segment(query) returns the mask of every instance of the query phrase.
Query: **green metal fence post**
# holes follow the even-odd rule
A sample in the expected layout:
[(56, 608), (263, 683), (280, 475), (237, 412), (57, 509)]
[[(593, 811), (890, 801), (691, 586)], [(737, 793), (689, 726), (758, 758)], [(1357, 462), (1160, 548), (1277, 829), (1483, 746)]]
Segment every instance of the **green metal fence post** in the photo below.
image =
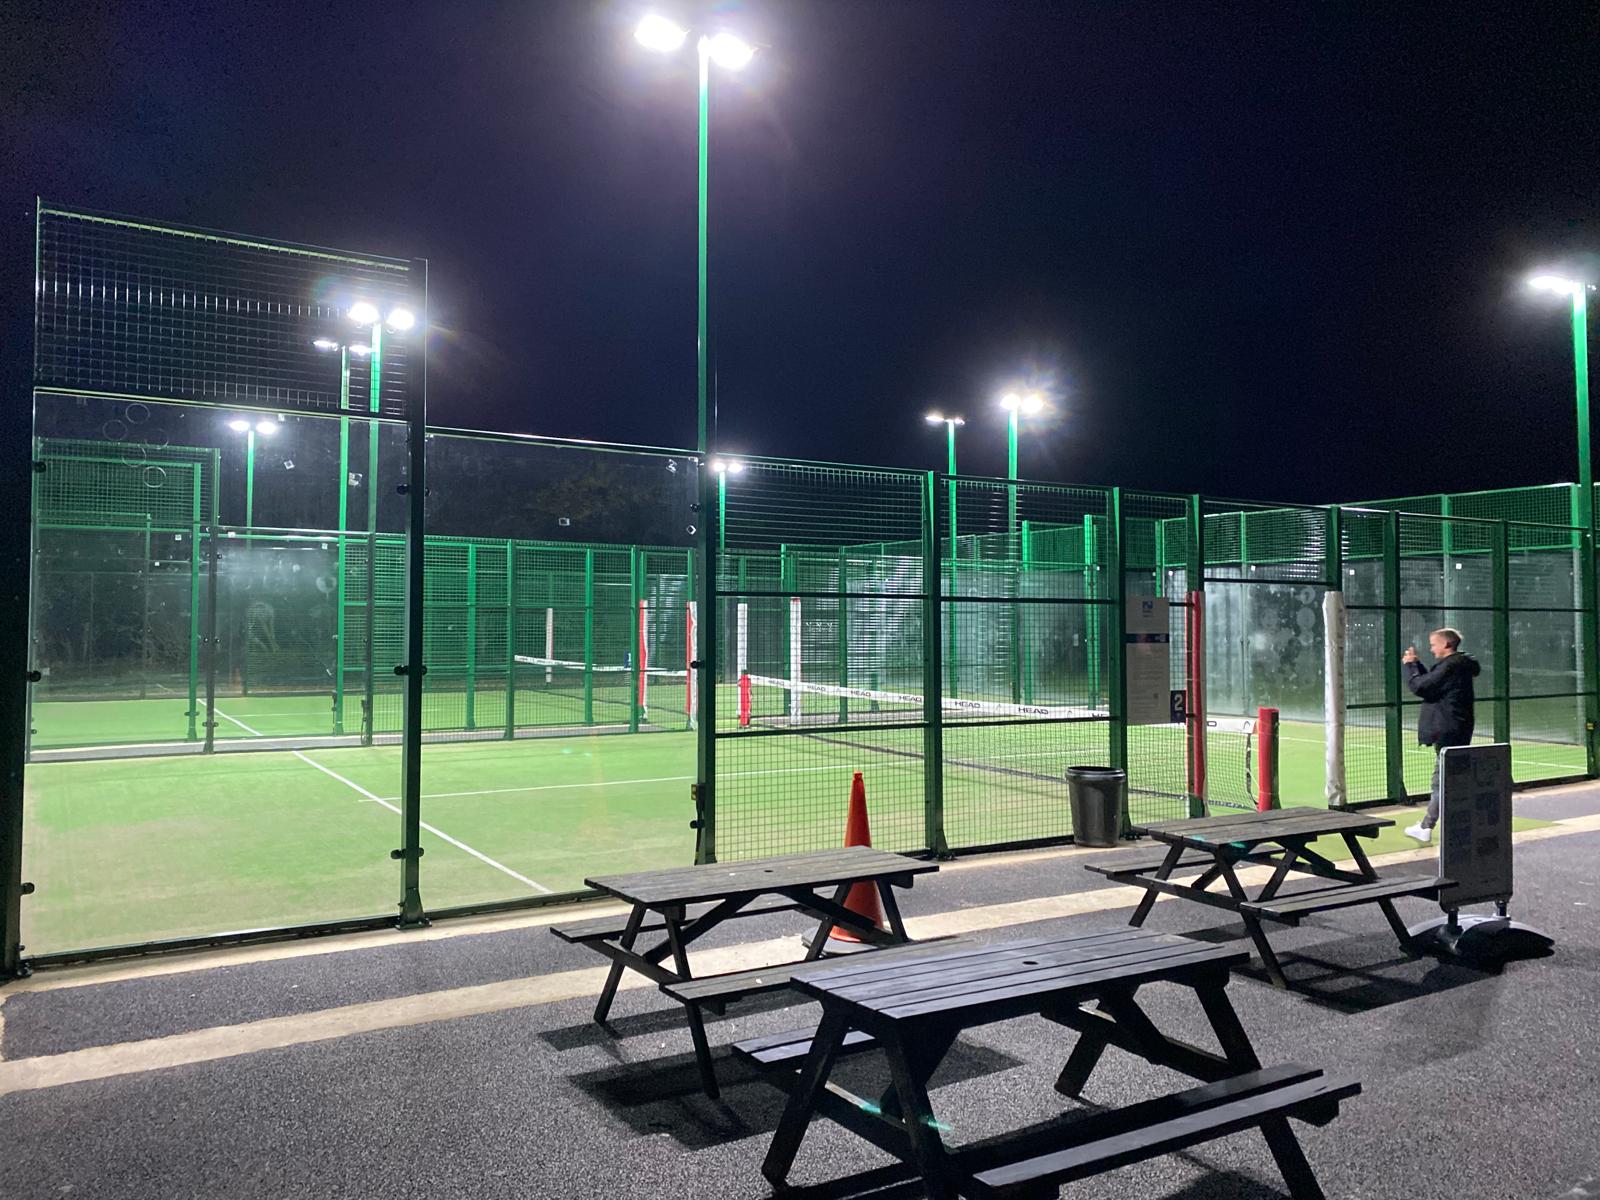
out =
[[(30, 427), (33, 405), (16, 401), (0, 407), (0, 510), (13, 514), (0, 530), (0, 571), (9, 582), (0, 592), (0, 980), (26, 974), (20, 938), (22, 897), (33, 889), (23, 881), (24, 774), (29, 738), (30, 691), (39, 678), (30, 647), (30, 593), (33, 582), (34, 528), (21, 514), (35, 512), (31, 493), (42, 463), (34, 457)], [(17, 401), (29, 376), (23, 355), (12, 353), (0, 373)]]
[[(1102, 647), (1103, 611), (1101, 605), (1090, 603), (1087, 607), (1087, 623), (1086, 636), (1089, 676), (1090, 707), (1098, 707), (1103, 692), (1102, 669), (1103, 652)], [(1092, 602), (1108, 593), (1100, 586), (1095, 519), (1093, 514), (1085, 514), (1082, 521), (1083, 528), (1082, 549), (1085, 597)]]
[(350, 362), (348, 345), (340, 345), (340, 385), (339, 470), (337, 530), (338, 534), (335, 600), (336, 605), (334, 659), (333, 735), (342, 735), (344, 731), (347, 599), (348, 585), (348, 520), (350, 445)]
[(1501, 519), (1492, 526), (1492, 573), (1491, 592), (1493, 653), (1495, 665), (1495, 684), (1493, 704), (1493, 735), (1496, 742), (1508, 743), (1511, 739), (1511, 691), (1509, 581), (1509, 543), (1507, 522)]
[[(1122, 488), (1114, 487), (1109, 494), (1107, 574), (1115, 604), (1112, 610), (1113, 652), (1108, 679), (1111, 721), (1109, 733), (1109, 766), (1127, 771), (1129, 767), (1127, 709), (1127, 669), (1126, 636), (1128, 603), (1125, 564), (1127, 547)], [(1125, 803), (1121, 816), (1120, 836), (1131, 836), (1130, 814)], [(1129, 778), (1127, 791), (1130, 796), (1133, 781)]]
[(641, 606), (644, 596), (640, 548), (636, 545), (629, 546), (630, 601), (630, 635), (629, 640), (633, 647), (629, 703), (629, 732), (638, 732), (641, 718), (641, 688), (648, 685), (645, 673), (643, 631), (640, 621)]
[[(793, 548), (785, 544), (779, 547), (779, 559), (780, 590), (785, 594), (784, 607), (779, 617), (781, 657), (784, 678), (792, 678), (792, 665), (795, 649), (792, 645), (791, 613), (793, 593), (797, 590), (797, 568)], [(799, 652), (804, 653), (802, 645)]]
[[(1447, 611), (1455, 607), (1458, 600), (1458, 590), (1453, 563), (1454, 553), (1453, 523), (1448, 519), (1451, 514), (1451, 497), (1447, 494), (1440, 496), (1441, 528), (1440, 546), (1442, 577), (1441, 595), (1443, 606)], [(1453, 620), (1447, 616), (1445, 624)]]
[(716, 774), (717, 648), (721, 523), (714, 507), (715, 481), (706, 455), (702, 454), (698, 471), (697, 486), (701, 532), (696, 549), (690, 552), (689, 572), (695, 581), (696, 613), (696, 634), (689, 669), (695, 673), (697, 705), (695, 714), (697, 759), (694, 798), (696, 840), (695, 861), (703, 864), (717, 861), (716, 826), (717, 811)]
[(475, 697), (477, 665), (478, 603), (478, 545), (470, 542), (466, 548), (466, 641), (464, 725), (467, 730), (475, 730)]
[(922, 568), (924, 653), (925, 657), (923, 680), (924, 841), (927, 848), (937, 856), (947, 856), (949, 851), (944, 827), (942, 693), (943, 602), (938, 507), (937, 476), (931, 472), (925, 476), (922, 507)]
[(594, 549), (586, 548), (584, 556), (583, 708), (585, 725), (594, 725), (594, 699), (593, 694), (594, 678), (595, 608)]
[[(1586, 505), (1582, 498), (1586, 491), (1581, 483), (1572, 489), (1571, 520), (1576, 529), (1574, 539), (1578, 545), (1576, 556), (1580, 643), (1579, 657), (1579, 684), (1583, 694), (1583, 720), (1585, 728), (1586, 773), (1592, 777), (1600, 773), (1600, 747), (1596, 741), (1596, 726), (1600, 719), (1600, 675), (1600, 609), (1600, 583), (1597, 579), (1593, 532), (1594, 519), (1593, 496)], [(1580, 391), (1580, 414), (1583, 436), (1587, 438), (1587, 364), (1585, 339), (1581, 367), (1585, 376)]]
[[(1033, 665), (1034, 655), (1023, 648), (1027, 633), (1027, 615), (1031, 611), (1027, 605), (1016, 605), (1014, 628), (1016, 632), (1013, 648), (1014, 662), (1021, 669), (1014, 672), (1014, 679), (1020, 683), (1020, 703), (1033, 704)], [(1032, 522), (1023, 519), (1020, 530), (1021, 572), (1018, 582), (1018, 591), (1022, 590), (1032, 568)]]
[[(187, 740), (193, 741), (198, 739), (197, 721), (199, 713), (201, 635), (200, 631), (201, 609), (200, 580), (201, 576), (200, 532), (203, 524), (202, 502), (198, 465), (191, 468), (194, 485), (191, 490), (190, 557), (189, 571), (190, 597)], [(215, 714), (208, 710), (206, 719), (209, 723)]]
[(1401, 666), (1403, 632), (1402, 628), (1400, 556), (1400, 513), (1390, 510), (1384, 525), (1383, 559), (1384, 571), (1384, 636), (1383, 659), (1385, 698), (1385, 754), (1388, 794), (1390, 800), (1404, 800), (1407, 795), (1404, 772)]
[[(404, 697), (403, 701), (401, 803), (402, 813), (402, 845), (393, 855), (401, 861), (400, 925), (404, 928), (428, 924), (420, 894), (422, 750), (425, 672), (426, 520), (427, 365), (426, 338), (416, 338), (408, 349), (409, 385), (406, 396), (408, 475), (406, 485)], [(415, 292), (421, 302), (420, 327), (426, 330), (427, 261), (415, 259), (410, 270)], [(374, 345), (376, 354), (379, 326), (374, 325)], [(373, 400), (375, 407), (379, 398), (375, 386)]]
[[(372, 745), (375, 728), (375, 658), (376, 588), (377, 584), (376, 563), (378, 541), (375, 523), (369, 523), (366, 541), (365, 586), (366, 590), (365, 605), (363, 700), (362, 731), (361, 740), (363, 745)], [(369, 489), (374, 484), (370, 475), (367, 481)], [(376, 521), (369, 508), (369, 522)]]
[(221, 562), (221, 542), (218, 526), (214, 523), (209, 526), (209, 566), (207, 574), (206, 631), (204, 638), (205, 652), (205, 688), (204, 753), (214, 752), (215, 731), (217, 723), (215, 705), (217, 676), (221, 651), (218, 627), (218, 599)]
[[(837, 632), (837, 676), (839, 687), (850, 687), (849, 664), (849, 588), (848, 584), (849, 562), (845, 548), (841, 547), (838, 554), (838, 570), (837, 589), (838, 593)], [(840, 696), (838, 707), (838, 718), (841, 724), (848, 722), (849, 716), (848, 698)]]
[(1185, 563), (1186, 603), (1192, 606), (1191, 620), (1186, 623), (1186, 633), (1198, 632), (1197, 644), (1190, 646), (1186, 635), (1186, 745), (1191, 761), (1186, 777), (1188, 815), (1193, 819), (1206, 815), (1205, 785), (1207, 756), (1205, 687), (1206, 683), (1204, 501), (1200, 494), (1192, 494), (1186, 502), (1187, 554)]
[(515, 658), (518, 641), (518, 599), (516, 565), (516, 542), (508, 539), (505, 547), (506, 563), (506, 634), (505, 647), (506, 661), (505, 722), (504, 736), (508, 740), (514, 739), (516, 726), (517, 666)]

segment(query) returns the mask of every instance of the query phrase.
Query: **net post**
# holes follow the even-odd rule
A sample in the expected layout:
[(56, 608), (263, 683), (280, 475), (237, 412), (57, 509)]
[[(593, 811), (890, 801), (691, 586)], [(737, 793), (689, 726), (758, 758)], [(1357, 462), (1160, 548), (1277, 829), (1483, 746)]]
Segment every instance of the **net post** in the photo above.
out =
[(515, 539), (507, 539), (505, 547), (506, 579), (506, 613), (505, 626), (506, 684), (504, 704), (504, 739), (514, 740), (516, 724), (517, 668), (515, 657), (518, 640), (518, 603)]
[[(849, 563), (848, 552), (841, 546), (838, 553), (838, 569), (837, 654), (837, 675), (839, 686), (846, 687), (850, 686), (849, 671), (849, 590), (848, 581)], [(841, 724), (847, 723), (849, 718), (848, 700), (841, 695), (838, 705), (838, 719)]]
[(629, 732), (638, 733), (644, 702), (643, 691), (646, 685), (645, 662), (646, 632), (646, 612), (642, 581), (640, 548), (635, 544), (629, 546), (630, 623), (633, 627), (634, 651), (632, 655), (632, 677), (630, 681)]
[[(1125, 520), (1122, 488), (1113, 486), (1109, 491), (1107, 574), (1110, 579), (1114, 599), (1114, 650), (1109, 673), (1110, 728), (1109, 763), (1111, 767), (1127, 771), (1129, 763), (1126, 701), (1127, 687), (1127, 654), (1126, 639), (1128, 600), (1125, 573)], [(1128, 806), (1123, 806), (1119, 836), (1131, 836), (1131, 824)]]
[(1509, 584), (1509, 542), (1507, 521), (1500, 519), (1492, 526), (1492, 582), (1491, 586), (1492, 630), (1496, 685), (1493, 706), (1494, 739), (1498, 742), (1509, 742), (1511, 738), (1511, 700)]
[(585, 725), (594, 725), (593, 684), (595, 612), (594, 549), (588, 546), (584, 553), (583, 598), (584, 615), (583, 642), (583, 718)]
[(1279, 769), (1279, 709), (1259, 706), (1255, 733), (1257, 759), (1256, 770), (1257, 794), (1255, 798), (1258, 812), (1267, 812), (1281, 808)]
[[(401, 864), (401, 892), (399, 924), (403, 929), (428, 924), (420, 894), (422, 747), (425, 666), (426, 458), (427, 427), (426, 418), (427, 359), (426, 338), (418, 338), (407, 359), (410, 377), (407, 393), (407, 447), (408, 469), (406, 485), (404, 690), (403, 694), (401, 803), (402, 815), (402, 844), (396, 854)], [(413, 260), (410, 272), (422, 310), (420, 328), (427, 329), (427, 261)], [(374, 325), (374, 410), (379, 403), (377, 380), (377, 335), (382, 326)], [(369, 508), (376, 516), (376, 487), (369, 487)]]
[(1188, 553), (1185, 565), (1187, 614), (1186, 640), (1187, 732), (1187, 805), (1190, 818), (1204, 817), (1206, 810), (1207, 767), (1206, 754), (1206, 688), (1205, 574), (1203, 499), (1198, 493), (1187, 499)]
[(466, 548), (466, 640), (464, 723), (466, 730), (475, 730), (475, 699), (477, 664), (478, 603), (478, 545), (469, 542)]
[(949, 854), (944, 824), (942, 723), (943, 669), (943, 601), (941, 575), (937, 475), (930, 471), (924, 478), (922, 502), (922, 569), (924, 656), (923, 684), (924, 843), (928, 850), (940, 858)]
[(1384, 576), (1385, 758), (1389, 799), (1403, 801), (1407, 795), (1404, 777), (1402, 704), (1400, 679), (1402, 647), (1400, 549), (1400, 515), (1396, 509), (1388, 513), (1384, 524), (1383, 551)]

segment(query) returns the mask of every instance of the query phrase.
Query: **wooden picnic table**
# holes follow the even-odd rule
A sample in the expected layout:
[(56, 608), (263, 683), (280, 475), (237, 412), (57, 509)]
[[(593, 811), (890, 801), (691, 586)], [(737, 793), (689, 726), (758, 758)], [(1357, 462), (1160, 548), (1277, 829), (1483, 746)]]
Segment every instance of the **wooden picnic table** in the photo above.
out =
[[(1263, 920), (1293, 925), (1313, 913), (1370, 903), (1378, 905), (1403, 948), (1411, 948), (1406, 928), (1392, 902), (1402, 896), (1435, 897), (1442, 882), (1434, 876), (1380, 877), (1371, 865), (1360, 842), (1395, 822), (1382, 816), (1317, 808), (1293, 808), (1136, 825), (1135, 831), (1163, 844), (1165, 848), (1086, 865), (1087, 869), (1146, 890), (1128, 923), (1137, 927), (1145, 921), (1158, 894), (1168, 894), (1239, 914), (1272, 983), (1287, 989), (1287, 979), (1262, 927)], [(1356, 869), (1344, 869), (1310, 847), (1312, 842), (1327, 835), (1341, 838)], [(1253, 893), (1240, 881), (1236, 868), (1240, 863), (1273, 867), (1271, 877)], [(1326, 882), (1323, 887), (1281, 894), (1281, 889), (1293, 874), (1310, 875)], [(1171, 876), (1201, 867), (1200, 876), (1189, 882), (1177, 882)], [(1226, 891), (1208, 890), (1220, 878)]]
[[(802, 964), (819, 960), (834, 929), (846, 930), (869, 947), (892, 947), (908, 941), (894, 889), (911, 887), (916, 876), (936, 872), (939, 865), (868, 847), (851, 847), (758, 859), (589, 878), (587, 885), (631, 905), (626, 919), (602, 918), (552, 928), (553, 934), (567, 941), (588, 946), (612, 961), (593, 1019), (604, 1025), (625, 969), (634, 971), (662, 985), (666, 994), (684, 1004), (702, 1084), (710, 1097), (719, 1094), (701, 1010), (735, 999), (788, 986), (792, 964), (697, 979), (691, 972), (686, 948), (727, 920), (794, 910), (818, 921)], [(889, 929), (883, 930), (844, 905), (851, 888), (861, 882), (875, 887)], [(665, 935), (647, 946), (638, 942), (642, 934), (659, 932)]]
[[(1260, 1128), (1293, 1196), (1305, 1200), (1322, 1195), (1287, 1118), (1321, 1123), (1334, 1119), (1340, 1100), (1359, 1091), (1359, 1083), (1329, 1079), (1316, 1069), (1293, 1066), (1263, 1069), (1226, 994), (1231, 968), (1249, 958), (1242, 946), (1211, 945), (1174, 935), (1126, 930), (959, 947), (909, 960), (864, 955), (795, 981), (794, 988), (823, 1006), (817, 1028), (742, 1042), (735, 1048), (789, 1089), (789, 1098), (761, 1170), (781, 1190), (813, 1116), (825, 1115), (920, 1173), (929, 1198), (1053, 1196), (1061, 1184), (1250, 1128)], [(960, 1127), (958, 1114), (935, 1119), (926, 1085), (964, 1029), (1036, 1014), (1079, 1035), (1054, 1087), (1064, 1095), (1079, 1096), (1108, 1045), (1204, 1081), (1201, 1087), (1086, 1116), (1076, 1111), (1061, 1119), (949, 1150), (940, 1133)], [(1221, 1048), (1220, 1055), (1161, 1032), (1138, 1004), (1140, 987), (1164, 980), (1193, 989)], [(855, 1096), (829, 1078), (841, 1055), (873, 1048), (884, 1050), (889, 1073), (881, 1096)]]

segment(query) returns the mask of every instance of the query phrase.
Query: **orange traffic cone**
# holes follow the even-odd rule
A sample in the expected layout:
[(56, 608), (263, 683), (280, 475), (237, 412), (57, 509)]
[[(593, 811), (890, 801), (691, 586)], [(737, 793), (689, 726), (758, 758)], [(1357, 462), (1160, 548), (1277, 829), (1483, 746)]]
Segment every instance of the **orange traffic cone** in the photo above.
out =
[[(871, 845), (864, 781), (862, 772), (855, 772), (853, 779), (847, 817), (844, 843), (846, 847)], [(845, 908), (871, 921), (877, 928), (884, 928), (885, 921), (876, 884), (860, 881), (852, 887), (845, 901)], [(845, 929), (836, 927), (831, 938), (843, 942), (859, 944), (862, 939)]]

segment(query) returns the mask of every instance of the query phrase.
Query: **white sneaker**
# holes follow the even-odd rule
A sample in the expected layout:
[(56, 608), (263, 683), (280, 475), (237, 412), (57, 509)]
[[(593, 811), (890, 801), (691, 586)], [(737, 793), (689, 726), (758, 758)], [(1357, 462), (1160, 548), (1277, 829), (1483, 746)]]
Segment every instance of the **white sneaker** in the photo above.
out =
[(1430, 843), (1432, 830), (1419, 822), (1403, 830), (1404, 834), (1416, 841), (1425, 845)]

